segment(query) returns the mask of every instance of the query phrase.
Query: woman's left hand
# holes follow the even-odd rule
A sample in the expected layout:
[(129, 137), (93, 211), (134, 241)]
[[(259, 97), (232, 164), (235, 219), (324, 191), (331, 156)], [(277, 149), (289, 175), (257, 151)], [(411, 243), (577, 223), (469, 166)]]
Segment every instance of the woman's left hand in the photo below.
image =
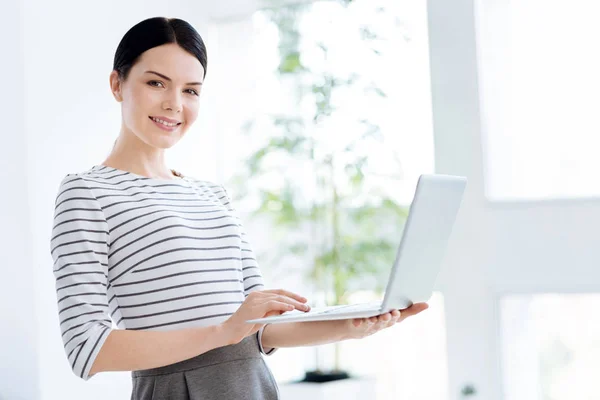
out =
[(429, 305), (426, 303), (416, 303), (408, 308), (401, 311), (397, 310), (394, 310), (385, 314), (368, 318), (363, 318), (344, 320), (345, 325), (345, 329), (350, 339), (359, 339), (373, 334), (381, 330), (392, 326), (411, 316), (415, 315), (427, 309)]

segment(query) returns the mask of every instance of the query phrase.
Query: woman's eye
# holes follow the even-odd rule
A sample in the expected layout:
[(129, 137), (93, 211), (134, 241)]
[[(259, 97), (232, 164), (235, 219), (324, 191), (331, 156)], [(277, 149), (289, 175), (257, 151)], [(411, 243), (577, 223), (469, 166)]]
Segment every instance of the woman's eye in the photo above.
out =
[[(158, 81), (150, 81), (146, 83), (151, 86), (156, 87), (154, 84), (158, 84), (163, 85), (162, 82)], [(187, 90), (193, 92), (194, 95), (199, 96), (199, 94), (196, 90), (192, 89), (189, 89)]]

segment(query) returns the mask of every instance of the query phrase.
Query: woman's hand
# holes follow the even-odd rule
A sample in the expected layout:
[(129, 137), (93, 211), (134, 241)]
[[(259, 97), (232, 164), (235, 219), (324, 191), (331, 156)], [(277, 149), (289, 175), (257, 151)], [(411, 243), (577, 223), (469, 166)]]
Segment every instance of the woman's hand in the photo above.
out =
[(344, 329), (349, 339), (359, 339), (373, 334), (381, 330), (392, 326), (411, 316), (415, 315), (427, 309), (429, 305), (426, 303), (416, 303), (403, 311), (395, 310), (388, 313), (373, 317), (344, 320), (345, 325)]
[(297, 309), (301, 311), (309, 311), (311, 307), (305, 304), (307, 299), (294, 293), (281, 289), (274, 290), (254, 291), (247, 296), (245, 300), (236, 312), (229, 319), (222, 323), (223, 330), (232, 344), (238, 343), (246, 337), (255, 333), (265, 324), (249, 324), (245, 322), (248, 320), (262, 318), (280, 314)]

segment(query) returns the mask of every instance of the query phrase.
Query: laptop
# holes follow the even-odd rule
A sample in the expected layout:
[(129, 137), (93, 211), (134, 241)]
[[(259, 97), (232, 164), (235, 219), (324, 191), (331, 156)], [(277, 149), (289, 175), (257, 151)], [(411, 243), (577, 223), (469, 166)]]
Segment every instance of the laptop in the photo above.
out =
[(395, 260), (390, 272), (383, 301), (313, 308), (307, 312), (296, 310), (273, 316), (246, 321), (253, 324), (269, 324), (295, 322), (363, 318), (380, 315), (395, 309), (403, 310), (415, 303), (428, 301), (432, 294), (437, 277), (439, 273), (449, 239), (461, 204), (467, 181), (466, 177), (440, 174), (424, 174), (419, 177)]

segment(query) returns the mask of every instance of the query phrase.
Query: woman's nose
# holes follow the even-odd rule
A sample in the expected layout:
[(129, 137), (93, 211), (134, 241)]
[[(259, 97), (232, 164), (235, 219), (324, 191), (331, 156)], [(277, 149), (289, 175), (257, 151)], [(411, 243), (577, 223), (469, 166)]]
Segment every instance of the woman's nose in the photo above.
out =
[(165, 102), (165, 104), (166, 108), (171, 110), (172, 111), (181, 112), (182, 108), (182, 104), (181, 97), (176, 91), (174, 94), (171, 92), (172, 93)]

